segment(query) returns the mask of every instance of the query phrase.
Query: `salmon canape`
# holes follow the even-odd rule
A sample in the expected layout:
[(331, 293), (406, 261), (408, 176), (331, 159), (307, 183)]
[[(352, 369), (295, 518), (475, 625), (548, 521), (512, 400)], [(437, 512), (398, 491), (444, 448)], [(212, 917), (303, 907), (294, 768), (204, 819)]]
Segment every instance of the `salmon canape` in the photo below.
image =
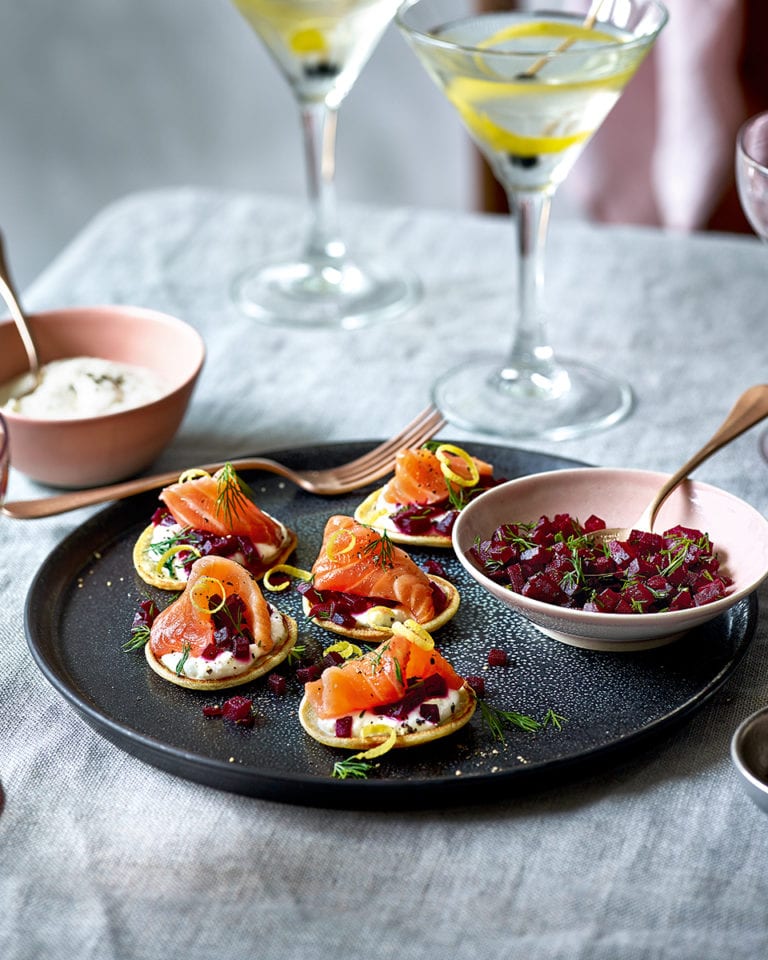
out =
[(251, 492), (232, 467), (228, 464), (212, 476), (204, 471), (192, 470), (182, 474), (178, 482), (164, 488), (159, 495), (161, 504), (135, 544), (133, 555), (135, 568), (145, 582), (165, 590), (182, 590), (187, 583), (192, 565), (198, 557), (212, 555), (228, 557), (237, 561), (256, 578), (261, 578), (266, 570), (288, 558), (297, 544), (296, 533), (259, 508), (253, 501)]
[(416, 746), (454, 733), (471, 719), (477, 703), (474, 691), (435, 648), (431, 635), (412, 622), (395, 625), (395, 632), (375, 649), (335, 666), (326, 667), (319, 679), (306, 684), (299, 710), (300, 722), (307, 733), (324, 745), (358, 750), (378, 747), (399, 748)]
[(216, 690), (244, 684), (270, 671), (287, 657), (297, 638), (297, 623), (266, 601), (255, 578), (236, 561), (221, 556), (207, 556), (194, 561), (184, 592), (154, 618), (144, 650), (149, 665), (158, 675), (175, 684), (190, 689)]
[(430, 632), (449, 622), (459, 607), (459, 593), (455, 586), (440, 576), (428, 574), (417, 565), (407, 552), (391, 543), (387, 535), (358, 523), (352, 517), (337, 515), (327, 521), (322, 545), (315, 563), (303, 582), (297, 583), (297, 590), (301, 593), (304, 612), (317, 625), (343, 636), (376, 643), (390, 635), (394, 622), (412, 619)]
[(359, 505), (354, 514), (356, 521), (386, 532), (393, 542), (417, 546), (450, 547), (453, 524), (461, 509), (470, 499), (501, 481), (494, 479), (492, 466), (452, 444), (431, 441), (418, 448), (405, 448), (398, 452), (393, 477), (383, 486), (374, 491)]

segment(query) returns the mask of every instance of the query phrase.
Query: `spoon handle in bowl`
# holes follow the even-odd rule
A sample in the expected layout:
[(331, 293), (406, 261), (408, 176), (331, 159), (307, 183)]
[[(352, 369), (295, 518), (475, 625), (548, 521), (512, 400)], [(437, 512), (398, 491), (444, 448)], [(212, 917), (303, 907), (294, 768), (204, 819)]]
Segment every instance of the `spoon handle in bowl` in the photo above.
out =
[(768, 384), (759, 384), (748, 388), (738, 399), (724, 421), (708, 442), (672, 475), (659, 490), (656, 496), (646, 509), (648, 524), (641, 528), (652, 530), (656, 514), (663, 503), (672, 491), (698, 466), (716, 452), (768, 416)]

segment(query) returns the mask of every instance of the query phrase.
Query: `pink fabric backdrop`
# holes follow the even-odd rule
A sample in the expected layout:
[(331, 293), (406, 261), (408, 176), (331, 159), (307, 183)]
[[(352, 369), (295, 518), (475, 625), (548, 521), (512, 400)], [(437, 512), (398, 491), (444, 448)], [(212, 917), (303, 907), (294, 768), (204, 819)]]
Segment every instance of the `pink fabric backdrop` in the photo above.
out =
[[(631, 222), (690, 230), (704, 226), (732, 180), (735, 135), (747, 112), (740, 69), (746, 27), (745, 0), (665, 0), (671, 16), (656, 45), (608, 119), (575, 166), (564, 186), (589, 216), (607, 222)], [(764, 68), (768, 77), (768, 56)]]

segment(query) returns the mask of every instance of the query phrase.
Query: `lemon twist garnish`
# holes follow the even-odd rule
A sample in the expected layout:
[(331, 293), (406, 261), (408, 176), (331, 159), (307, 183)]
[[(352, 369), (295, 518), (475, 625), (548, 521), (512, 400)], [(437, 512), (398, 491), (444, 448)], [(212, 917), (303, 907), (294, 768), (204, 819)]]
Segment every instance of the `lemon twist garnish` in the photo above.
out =
[(322, 32), (316, 28), (304, 28), (293, 33), (289, 40), (291, 52), (301, 55), (304, 54), (323, 53), (327, 50), (327, 46), (325, 38)]
[(349, 659), (362, 656), (362, 649), (358, 646), (348, 641), (339, 641), (325, 648), (323, 652), (324, 656), (333, 652), (337, 653), (346, 660)]
[(285, 590), (289, 585), (289, 580), (276, 584), (272, 582), (271, 578), (273, 574), (285, 574), (291, 577), (305, 581), (311, 580), (312, 576), (311, 572), (288, 564), (278, 564), (271, 568), (264, 574), (262, 582), (264, 587), (271, 592), (279, 592)]
[(391, 750), (397, 739), (397, 728), (393, 726), (380, 723), (372, 723), (367, 725), (363, 728), (362, 735), (365, 738), (387, 734), (387, 739), (380, 744), (367, 750), (354, 755), (353, 759), (371, 760), (380, 756)]
[[(334, 532), (329, 538), (326, 545), (326, 554), (330, 560), (334, 560), (343, 555), (352, 551), (356, 544), (356, 538), (354, 534), (346, 529), (341, 529)], [(350, 541), (343, 547), (338, 547), (338, 541), (345, 537)]]
[(177, 554), (185, 552), (189, 552), (199, 558), (201, 555), (199, 550), (195, 547), (188, 544), (178, 543), (170, 547), (160, 556), (155, 565), (155, 573), (162, 573), (163, 569), (168, 561)]
[(403, 636), (418, 646), (425, 650), (430, 650), (434, 649), (434, 641), (430, 633), (414, 619), (409, 619), (404, 622), (395, 621), (392, 625), (392, 630), (393, 634)]
[(178, 480), (179, 483), (183, 483), (203, 477), (210, 477), (211, 475), (205, 470), (198, 468), (191, 468), (182, 472)]
[[(213, 614), (224, 608), (226, 600), (226, 590), (222, 582), (217, 578), (209, 576), (203, 576), (195, 583), (190, 594), (190, 600), (197, 609), (208, 614)], [(210, 600), (214, 597), (218, 597), (220, 602), (214, 607), (210, 607)]]
[[(435, 449), (435, 455), (440, 462), (443, 476), (458, 486), (467, 487), (475, 486), (479, 480), (479, 469), (471, 455), (461, 448), (452, 444), (442, 444)], [(469, 477), (460, 476), (452, 469), (449, 458), (451, 454), (457, 457), (466, 464), (469, 471)]]

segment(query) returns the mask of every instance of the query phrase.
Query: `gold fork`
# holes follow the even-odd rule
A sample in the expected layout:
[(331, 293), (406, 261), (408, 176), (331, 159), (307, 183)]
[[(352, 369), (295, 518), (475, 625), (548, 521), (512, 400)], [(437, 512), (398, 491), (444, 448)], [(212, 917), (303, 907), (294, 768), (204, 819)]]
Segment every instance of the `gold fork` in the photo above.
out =
[[(358, 489), (384, 476), (392, 470), (397, 452), (404, 447), (418, 446), (433, 436), (445, 423), (444, 416), (431, 404), (422, 411), (399, 433), (362, 456), (345, 464), (326, 469), (297, 471), (271, 459), (254, 457), (228, 461), (237, 470), (261, 470), (284, 477), (308, 492), (319, 495), (338, 495)], [(34, 519), (55, 515), (86, 506), (128, 498), (133, 495), (168, 485), (178, 480), (180, 470), (81, 491), (72, 491), (48, 497), (6, 503), (1, 509), (2, 514), (17, 519)], [(225, 465), (221, 463), (203, 465), (201, 469), (212, 472)]]

